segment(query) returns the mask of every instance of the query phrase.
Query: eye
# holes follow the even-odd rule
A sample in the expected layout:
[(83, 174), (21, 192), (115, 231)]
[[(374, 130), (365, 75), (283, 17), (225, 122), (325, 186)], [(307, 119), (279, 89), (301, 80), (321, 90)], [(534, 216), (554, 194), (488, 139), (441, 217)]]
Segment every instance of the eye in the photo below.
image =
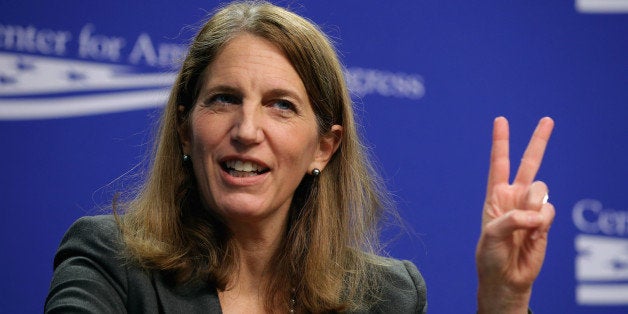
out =
[(287, 100), (279, 99), (280, 100), (273, 101), (271, 105), (273, 107), (282, 110), (297, 112), (295, 105), (291, 102)]
[(221, 93), (213, 95), (207, 99), (205, 103), (208, 105), (215, 105), (213, 104), (220, 105), (239, 104), (241, 103), (241, 99), (237, 96), (231, 94)]
[(235, 103), (233, 104), (240, 103), (240, 102), (239, 98), (233, 95), (227, 94), (219, 94), (212, 97), (212, 101), (214, 102), (229, 103)]

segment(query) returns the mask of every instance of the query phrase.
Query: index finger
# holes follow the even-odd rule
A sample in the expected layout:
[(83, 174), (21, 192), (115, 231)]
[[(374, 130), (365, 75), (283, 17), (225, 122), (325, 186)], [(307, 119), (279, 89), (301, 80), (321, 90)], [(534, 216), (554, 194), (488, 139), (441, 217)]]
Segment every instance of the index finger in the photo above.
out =
[(548, 117), (544, 117), (539, 122), (535, 130), (525, 151), (515, 179), (514, 184), (529, 185), (533, 182), (536, 175), (540, 167), (546, 147), (554, 126), (554, 121)]
[(494, 187), (499, 184), (508, 183), (510, 172), (509, 149), (509, 128), (507, 119), (503, 117), (499, 117), (494, 120), (493, 133), (493, 138), (491, 150), (491, 156), (488, 179), (487, 190), (487, 195), (491, 195)]

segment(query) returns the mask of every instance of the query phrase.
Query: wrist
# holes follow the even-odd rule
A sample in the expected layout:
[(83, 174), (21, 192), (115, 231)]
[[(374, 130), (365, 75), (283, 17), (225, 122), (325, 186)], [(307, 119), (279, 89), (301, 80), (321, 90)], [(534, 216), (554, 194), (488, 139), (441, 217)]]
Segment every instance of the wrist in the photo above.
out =
[(523, 314), (528, 313), (529, 303), (531, 295), (531, 288), (527, 289), (511, 289), (502, 285), (494, 285), (480, 284), (477, 295), (478, 303), (478, 314), (491, 314), (495, 313), (512, 314)]

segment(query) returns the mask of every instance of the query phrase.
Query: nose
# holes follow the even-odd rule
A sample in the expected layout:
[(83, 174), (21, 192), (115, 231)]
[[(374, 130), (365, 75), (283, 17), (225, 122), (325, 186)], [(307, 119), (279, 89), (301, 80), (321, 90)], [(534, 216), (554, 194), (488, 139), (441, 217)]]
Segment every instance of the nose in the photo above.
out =
[(256, 106), (253, 104), (244, 103), (236, 115), (234, 123), (231, 132), (231, 139), (243, 145), (251, 145), (259, 143), (263, 141), (264, 135), (261, 124), (262, 120), (261, 114), (259, 111), (260, 106)]

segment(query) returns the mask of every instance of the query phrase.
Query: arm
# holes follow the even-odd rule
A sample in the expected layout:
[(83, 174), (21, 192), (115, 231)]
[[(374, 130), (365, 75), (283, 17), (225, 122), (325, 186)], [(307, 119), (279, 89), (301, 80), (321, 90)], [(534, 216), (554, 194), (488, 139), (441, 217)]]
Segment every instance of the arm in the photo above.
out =
[(476, 258), (479, 281), (478, 296), (479, 313), (527, 313), (533, 283), (540, 271), (545, 255), (547, 243), (547, 234), (555, 214), (553, 205), (547, 202), (546, 196), (548, 192), (547, 186), (542, 182), (534, 180), (541, 163), (554, 123), (549, 117), (541, 119), (528, 145), (513, 183), (509, 183), (510, 170), (508, 122), (504, 117), (496, 118), (494, 125), (492, 150), (486, 197), (483, 210), (481, 235), (477, 245)]
[(119, 232), (114, 220), (109, 217), (101, 216), (97, 217), (85, 217), (78, 220), (72, 225), (65, 235), (55, 256), (53, 277), (45, 307), (45, 313), (125, 313), (126, 285), (126, 279), (123, 263), (119, 257), (120, 251)]

